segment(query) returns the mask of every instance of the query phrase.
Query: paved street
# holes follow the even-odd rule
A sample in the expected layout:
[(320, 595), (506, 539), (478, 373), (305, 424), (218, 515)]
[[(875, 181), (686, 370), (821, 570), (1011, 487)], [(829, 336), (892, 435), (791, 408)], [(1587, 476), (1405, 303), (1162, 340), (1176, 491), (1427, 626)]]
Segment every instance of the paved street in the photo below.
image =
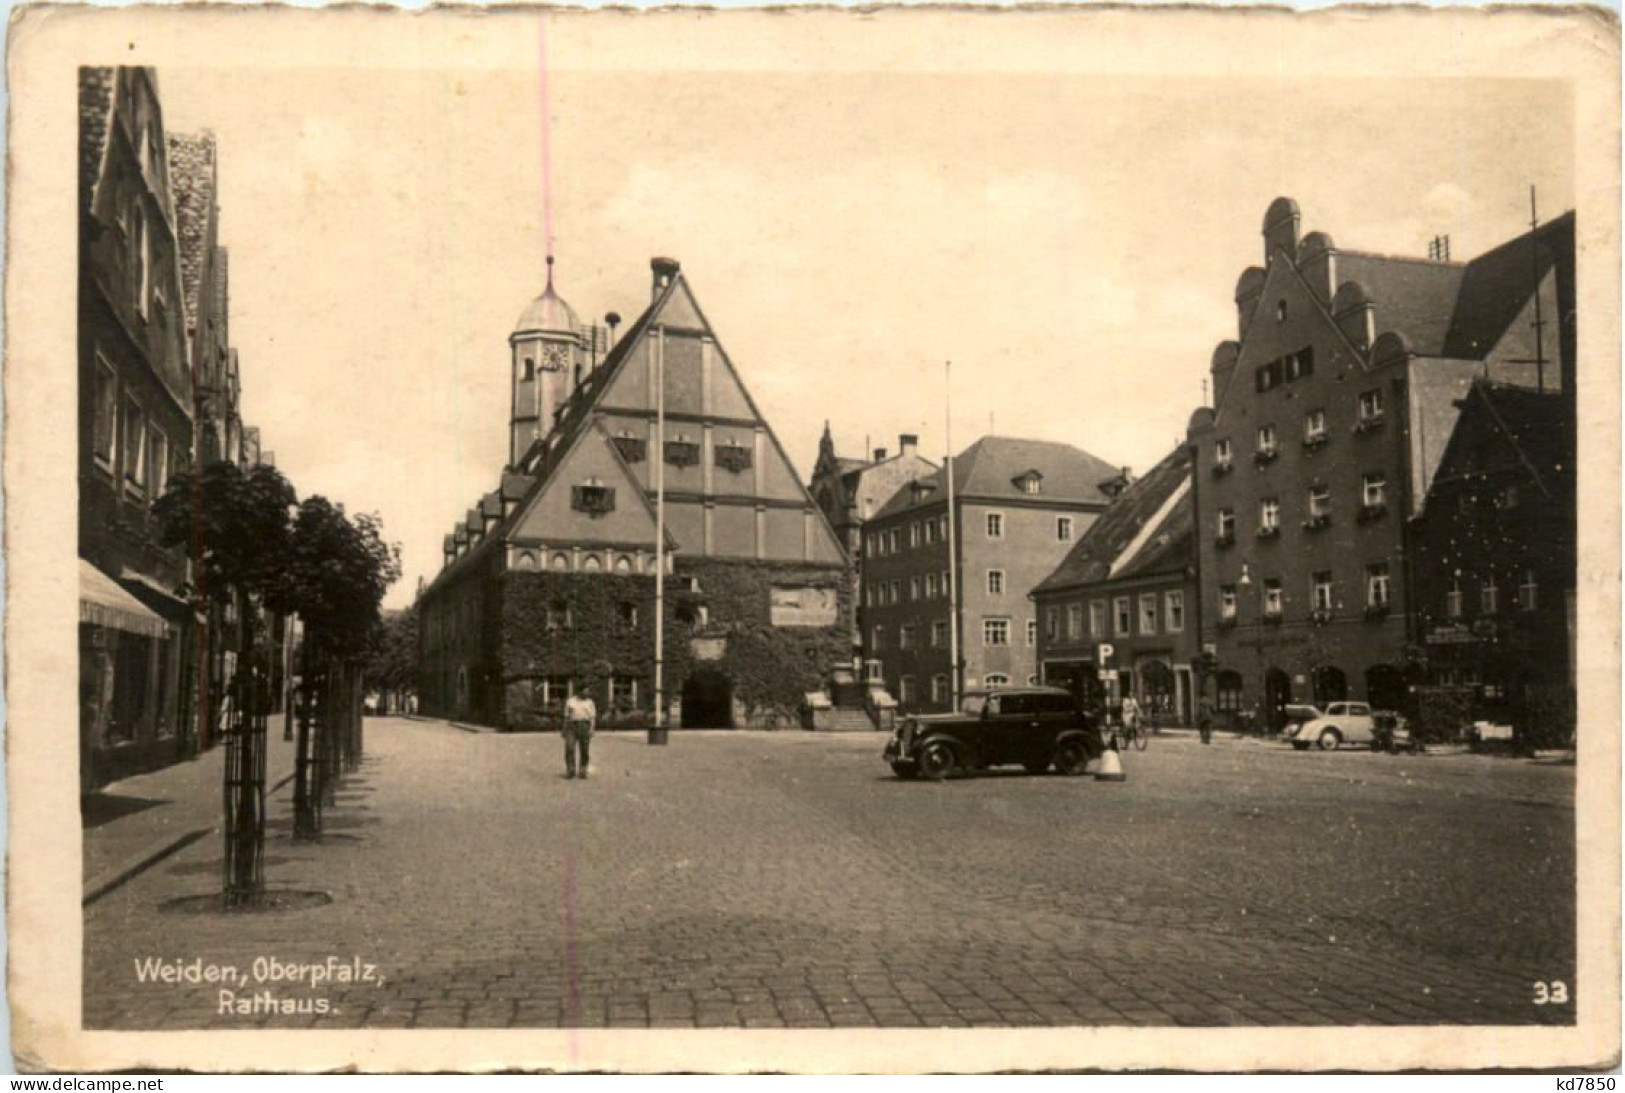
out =
[[(330, 892), (329, 906), (234, 915), (161, 912), (167, 900), (215, 890), (220, 872), (218, 840), (202, 839), (86, 908), (86, 1027), (832, 1026), (1572, 1023), (1575, 1005), (1531, 1005), (1534, 981), (1574, 982), (1574, 767), (1478, 757), (1300, 753), (1256, 741), (1161, 738), (1127, 758), (1127, 784), (1002, 772), (940, 784), (896, 782), (879, 759), (881, 735), (675, 733), (668, 749), (648, 748), (640, 735), (600, 734), (590, 782), (565, 781), (556, 736), (468, 734), (438, 722), (369, 720), (364, 768), (345, 784), (321, 845), (291, 843), (287, 798), (277, 798), (266, 869), (272, 888)], [(198, 959), (243, 981), (225, 986), (248, 1012), (221, 1013), (221, 984), (139, 982), (137, 961)], [(253, 981), (259, 970), (319, 963), (327, 983)], [(355, 961), (376, 967), (371, 982), (338, 982)], [(266, 1013), (265, 992), (308, 1012)]]

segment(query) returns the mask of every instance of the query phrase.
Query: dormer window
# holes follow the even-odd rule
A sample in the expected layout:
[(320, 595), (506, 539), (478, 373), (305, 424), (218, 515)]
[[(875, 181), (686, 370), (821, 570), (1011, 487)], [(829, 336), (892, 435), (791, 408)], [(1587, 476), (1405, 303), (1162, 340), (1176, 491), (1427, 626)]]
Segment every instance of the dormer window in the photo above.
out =
[(647, 457), (647, 439), (625, 432), (613, 438), (613, 442), (622, 459), (629, 463), (636, 463), (643, 462)]
[(594, 518), (608, 514), (615, 510), (615, 490), (611, 487), (605, 486), (594, 477), (588, 479), (586, 483), (572, 487), (572, 508), (585, 513)]
[(1276, 322), (1284, 322), (1287, 317), (1288, 309), (1286, 301), (1283, 299), (1277, 301), (1275, 310)]
[(716, 445), (713, 450), (713, 457), (716, 465), (733, 474), (739, 474), (751, 468), (753, 463), (753, 454), (752, 449), (730, 440), (724, 443)]
[(674, 440), (669, 440), (665, 443), (664, 458), (667, 464), (681, 468), (697, 465), (700, 457), (700, 445), (682, 434)]
[(1036, 495), (1041, 492), (1042, 475), (1035, 469), (1027, 472), (1015, 480), (1018, 489), (1025, 494)]

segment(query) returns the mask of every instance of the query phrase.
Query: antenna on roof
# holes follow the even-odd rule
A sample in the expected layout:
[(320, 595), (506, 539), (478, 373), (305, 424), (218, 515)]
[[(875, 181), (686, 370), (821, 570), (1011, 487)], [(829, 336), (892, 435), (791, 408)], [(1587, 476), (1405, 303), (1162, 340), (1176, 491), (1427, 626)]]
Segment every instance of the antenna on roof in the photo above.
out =
[(1532, 184), (1530, 188), (1530, 243), (1532, 290), (1534, 301), (1534, 318), (1531, 324), (1535, 335), (1535, 356), (1531, 359), (1512, 359), (1507, 363), (1522, 364), (1535, 364), (1536, 370), (1537, 392), (1544, 393), (1544, 374), (1545, 364), (1543, 338), (1544, 322), (1542, 313), (1540, 288), (1541, 284), (1540, 249), (1536, 233), (1539, 224), (1536, 201), (1536, 187)]

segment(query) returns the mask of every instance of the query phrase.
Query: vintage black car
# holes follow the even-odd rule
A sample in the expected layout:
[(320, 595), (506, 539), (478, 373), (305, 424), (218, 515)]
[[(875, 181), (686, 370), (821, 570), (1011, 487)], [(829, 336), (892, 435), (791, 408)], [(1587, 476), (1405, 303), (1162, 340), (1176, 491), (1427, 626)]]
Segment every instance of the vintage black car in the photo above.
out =
[(942, 779), (956, 772), (1017, 763), (1036, 775), (1053, 767), (1063, 774), (1082, 775), (1087, 764), (1103, 755), (1105, 747), (1094, 717), (1080, 709), (1070, 692), (1057, 687), (1024, 687), (967, 693), (959, 713), (903, 717), (883, 755), (899, 778)]

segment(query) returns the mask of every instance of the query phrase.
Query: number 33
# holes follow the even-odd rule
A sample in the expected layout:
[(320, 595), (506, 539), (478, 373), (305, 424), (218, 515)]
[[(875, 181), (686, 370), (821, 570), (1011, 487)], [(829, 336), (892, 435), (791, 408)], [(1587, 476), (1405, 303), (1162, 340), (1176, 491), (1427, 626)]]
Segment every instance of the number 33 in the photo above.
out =
[(1549, 1004), (1560, 1005), (1565, 1004), (1569, 1001), (1568, 990), (1564, 981), (1553, 981), (1549, 983), (1542, 981), (1537, 981), (1534, 985), (1534, 995), (1532, 1001), (1534, 1005), (1544, 1005)]

